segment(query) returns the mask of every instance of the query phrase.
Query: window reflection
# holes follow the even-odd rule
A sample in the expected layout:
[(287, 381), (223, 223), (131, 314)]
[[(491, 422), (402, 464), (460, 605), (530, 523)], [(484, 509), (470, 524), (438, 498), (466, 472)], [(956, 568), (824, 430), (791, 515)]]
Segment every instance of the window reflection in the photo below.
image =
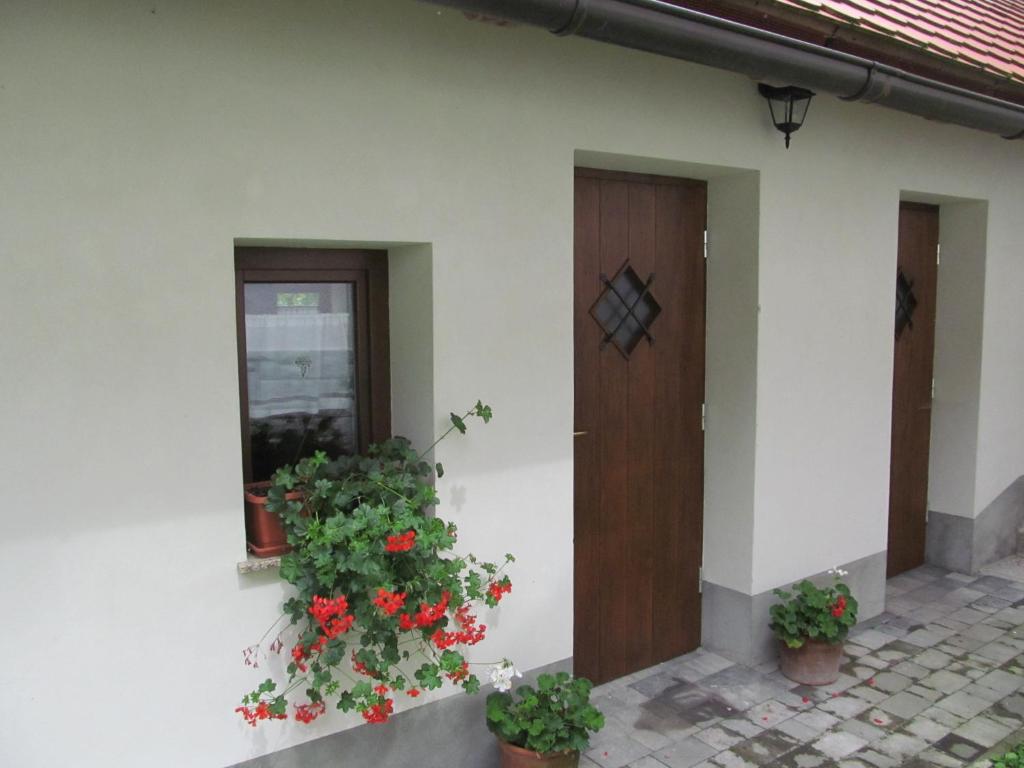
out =
[(356, 452), (357, 440), (354, 287), (352, 283), (245, 283), (244, 292), (252, 480), (268, 480), (278, 467), (292, 463), (321, 449), (331, 455)]

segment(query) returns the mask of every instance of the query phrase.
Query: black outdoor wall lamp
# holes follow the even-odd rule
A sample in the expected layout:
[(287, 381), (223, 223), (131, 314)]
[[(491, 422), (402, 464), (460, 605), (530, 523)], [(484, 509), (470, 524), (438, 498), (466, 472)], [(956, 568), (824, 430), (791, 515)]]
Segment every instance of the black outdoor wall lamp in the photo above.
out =
[(777, 129), (785, 134), (785, 147), (789, 148), (791, 134), (800, 128), (806, 116), (811, 98), (815, 95), (812, 91), (794, 86), (775, 87), (760, 83), (758, 87), (759, 93), (768, 101), (773, 123)]

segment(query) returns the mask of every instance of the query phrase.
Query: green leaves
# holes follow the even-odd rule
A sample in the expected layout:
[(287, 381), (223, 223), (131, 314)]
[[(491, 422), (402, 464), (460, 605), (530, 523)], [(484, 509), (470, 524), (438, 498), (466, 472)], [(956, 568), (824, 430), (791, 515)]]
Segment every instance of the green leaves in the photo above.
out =
[(484, 404), (478, 400), (473, 410), (474, 414), (480, 418), (486, 423), (489, 423), (492, 417), (492, 411), (490, 406)]
[(270, 700), (268, 708), (271, 714), (281, 716), (287, 715), (287, 702), (284, 696), (279, 695)]
[(851, 627), (855, 625), (858, 607), (857, 601), (851, 596), (849, 587), (836, 578), (832, 586), (819, 587), (807, 579), (792, 586), (793, 592), (777, 589), (772, 592), (783, 601), (770, 607), (771, 627), (775, 634), (791, 648), (800, 648), (807, 638), (817, 639), (832, 643), (842, 642)]
[(241, 700), (242, 705), (255, 705), (266, 695), (273, 693), (276, 688), (276, 684), (272, 679), (268, 678), (263, 682), (254, 690), (244, 695)]
[(361, 681), (353, 686), (351, 690), (352, 695), (357, 699), (370, 697), (369, 696), (373, 693), (371, 684), (365, 681)]
[(520, 686), (513, 694), (498, 692), (488, 695), (486, 713), (488, 728), (506, 742), (543, 754), (568, 750), (584, 750), (589, 743), (590, 734), (599, 731), (604, 725), (604, 715), (588, 701), (592, 686), (586, 678), (575, 678), (564, 672), (554, 675), (545, 674), (538, 677), (536, 689), (528, 685)]
[(990, 757), (992, 768), (1024, 768), (1024, 744), (1019, 744), (1011, 750), (1001, 755)]
[(449, 414), (451, 422), (456, 429), (462, 434), (466, 434), (467, 428), (464, 419), (453, 412)]
[(355, 708), (356, 704), (356, 700), (350, 691), (343, 691), (338, 698), (337, 708), (344, 712), (348, 712)]
[[(412, 688), (437, 689), (449, 678), (468, 693), (478, 692), (481, 681), (469, 672), (460, 649), (466, 639), (450, 647), (432, 639), (436, 633), (457, 630), (456, 611), (473, 602), (496, 602), (487, 589), (495, 582), (506, 583), (496, 564), (451, 555), (458, 531), (433, 513), (438, 500), (433, 480), (445, 475), (443, 464), (428, 462), (402, 437), (371, 445), (364, 454), (329, 458), (321, 452), (278, 470), (268, 491), (267, 507), (280, 517), (292, 551), (283, 557), (279, 573), (297, 592), (284, 602), (284, 613), (296, 629), (273, 650), (283, 652), (289, 676), (286, 691), (304, 691), (312, 704), (334, 696), (341, 711), (359, 710), (372, 723), (386, 720), (399, 690), (418, 695)], [(310, 612), (316, 596), (320, 605), (345, 597), (348, 626), (329, 630), (322, 613)], [(493, 416), (491, 408), (480, 401), (462, 415), (450, 414), (451, 426), (440, 439), (456, 431), (464, 435), (471, 417), (488, 423)], [(275, 682), (269, 680), (244, 698), (243, 704), (286, 706), (285, 694), (274, 696)], [(440, 612), (426, 624), (420, 618), (428, 608)]]
[(414, 674), (415, 679), (419, 682), (420, 686), (426, 689), (433, 689), (440, 688), (442, 684), (442, 680), (440, 676), (440, 667), (436, 664), (424, 663)]
[(486, 423), (489, 423), (493, 416), (491, 407), (478, 400), (474, 407), (468, 411), (462, 417), (453, 412), (450, 415), (450, 420), (454, 428), (458, 430), (461, 434), (465, 434), (467, 430), (465, 419), (470, 416), (475, 416), (481, 419)]
[(273, 486), (279, 486), (289, 490), (293, 489), (297, 481), (298, 481), (290, 466), (277, 469), (272, 478), (272, 482)]

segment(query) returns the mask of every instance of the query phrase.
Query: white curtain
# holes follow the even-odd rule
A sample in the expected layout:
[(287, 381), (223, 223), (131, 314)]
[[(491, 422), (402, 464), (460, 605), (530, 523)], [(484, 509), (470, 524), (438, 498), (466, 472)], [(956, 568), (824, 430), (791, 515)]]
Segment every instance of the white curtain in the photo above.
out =
[(289, 313), (270, 315), (245, 315), (250, 418), (263, 418), (280, 414), (301, 412), (314, 414), (323, 411), (352, 411), (354, 404), (354, 352), (352, 345), (351, 315), (339, 313)]

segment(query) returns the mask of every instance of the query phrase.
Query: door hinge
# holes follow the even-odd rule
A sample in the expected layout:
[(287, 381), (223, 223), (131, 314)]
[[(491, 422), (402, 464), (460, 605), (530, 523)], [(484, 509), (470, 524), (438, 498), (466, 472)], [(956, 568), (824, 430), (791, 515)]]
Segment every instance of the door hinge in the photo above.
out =
[(931, 399), (934, 400), (935, 396), (935, 378), (933, 377), (931, 381), (931, 385), (930, 394)]
[(706, 432), (706, 404), (702, 402), (701, 409), (701, 428), (702, 432)]
[(936, 261), (936, 263), (938, 266), (941, 262), (941, 244), (937, 244)]
[(698, 567), (698, 593), (702, 593), (703, 589), (703, 566)]
[(705, 228), (703, 235), (703, 256), (706, 261), (708, 257), (708, 232)]

